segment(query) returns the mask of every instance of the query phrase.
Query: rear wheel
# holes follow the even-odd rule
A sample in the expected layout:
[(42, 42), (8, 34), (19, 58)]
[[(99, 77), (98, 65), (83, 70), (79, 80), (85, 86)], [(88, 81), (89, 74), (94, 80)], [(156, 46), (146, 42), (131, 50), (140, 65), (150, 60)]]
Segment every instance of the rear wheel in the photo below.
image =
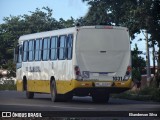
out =
[(51, 83), (50, 87), (51, 93), (51, 101), (54, 102), (57, 100), (57, 95), (56, 84), (54, 80), (52, 80)]
[(26, 91), (26, 97), (29, 99), (33, 99), (34, 97), (34, 92), (32, 92)]
[(73, 97), (73, 94), (69, 92), (70, 93), (62, 94), (58, 94), (58, 99), (57, 97), (58, 101), (64, 101), (62, 102), (67, 101), (71, 101)]
[(98, 93), (93, 93), (92, 96), (92, 101), (96, 103), (108, 103), (109, 99), (109, 93), (102, 93), (96, 92)]
[(33, 99), (34, 97), (34, 92), (29, 92), (27, 89), (27, 82), (28, 81), (24, 82), (24, 88), (26, 91), (26, 97), (29, 99)]
[(51, 101), (55, 102), (58, 101), (62, 101), (60, 102), (64, 101), (68, 101), (72, 100), (73, 96), (74, 95), (70, 92), (65, 94), (57, 94), (56, 84), (55, 80), (52, 80), (50, 89), (51, 91)]

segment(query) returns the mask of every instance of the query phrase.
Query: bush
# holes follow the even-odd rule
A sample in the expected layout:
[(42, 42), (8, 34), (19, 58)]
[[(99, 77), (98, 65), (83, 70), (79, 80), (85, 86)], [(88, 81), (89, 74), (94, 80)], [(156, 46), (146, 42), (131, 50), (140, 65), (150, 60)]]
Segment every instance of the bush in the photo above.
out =
[(0, 90), (16, 90), (16, 83), (15, 85), (14, 80), (7, 80), (2, 83), (4, 84), (0, 84)]
[(160, 89), (159, 89), (155, 87), (144, 87), (146, 88), (139, 90), (141, 91), (136, 92), (132, 91), (126, 91), (126, 92), (114, 95), (112, 95), (112, 97), (126, 99), (137, 100), (148, 101), (148, 100), (160, 102)]
[(160, 102), (160, 89), (155, 89), (152, 95), (152, 99), (158, 102)]
[(157, 88), (153, 86), (149, 87), (146, 87), (138, 92), (140, 93), (138, 94), (143, 95), (149, 95), (153, 97), (151, 99), (155, 101), (160, 101), (160, 89)]

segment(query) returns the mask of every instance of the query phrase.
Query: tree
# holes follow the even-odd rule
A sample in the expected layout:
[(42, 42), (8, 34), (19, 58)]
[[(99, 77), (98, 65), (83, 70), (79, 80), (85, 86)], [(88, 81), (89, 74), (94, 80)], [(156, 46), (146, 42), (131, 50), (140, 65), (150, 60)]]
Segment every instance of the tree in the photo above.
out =
[(143, 58), (139, 55), (141, 54), (138, 49), (137, 44), (135, 44), (135, 47), (133, 51), (132, 52), (132, 68), (133, 68), (138, 71), (142, 74), (143, 73), (143, 69), (146, 67), (146, 63), (144, 59), (145, 58)]
[(73, 17), (69, 18), (71, 19), (66, 20), (66, 21), (62, 18), (59, 19), (59, 23), (62, 28), (66, 28), (75, 26), (75, 21)]
[(34, 12), (30, 11), (31, 14), (29, 15), (26, 14), (17, 16), (11, 16), (3, 18), (4, 22), (3, 24), (0, 24), (0, 67), (3, 69), (7, 69), (9, 72), (8, 76), (15, 76), (15, 65), (13, 62), (13, 51), (16, 46), (18, 42), (19, 37), (22, 35), (39, 32), (52, 30), (69, 27), (75, 26), (74, 25), (75, 20), (71, 17), (71, 19), (66, 20), (66, 21), (61, 18), (59, 21), (52, 17), (52, 12), (53, 10), (47, 7), (43, 7), (42, 10), (41, 10), (37, 8)]

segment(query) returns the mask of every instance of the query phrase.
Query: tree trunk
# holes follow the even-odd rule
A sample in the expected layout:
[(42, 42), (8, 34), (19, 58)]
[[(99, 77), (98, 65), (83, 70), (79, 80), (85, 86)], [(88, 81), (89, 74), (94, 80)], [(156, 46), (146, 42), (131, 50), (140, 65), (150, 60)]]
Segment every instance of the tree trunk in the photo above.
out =
[(152, 52), (153, 56), (153, 73), (155, 77), (155, 48), (153, 40), (152, 42), (153, 54)]

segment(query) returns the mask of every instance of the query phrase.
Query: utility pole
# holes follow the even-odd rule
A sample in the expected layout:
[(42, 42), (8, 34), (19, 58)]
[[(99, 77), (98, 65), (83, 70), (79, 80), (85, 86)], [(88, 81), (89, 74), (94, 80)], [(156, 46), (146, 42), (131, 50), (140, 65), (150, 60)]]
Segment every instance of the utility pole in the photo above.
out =
[(156, 68), (155, 59), (156, 54), (155, 52), (155, 48), (154, 44), (155, 46), (155, 41), (152, 41), (152, 45), (153, 53), (152, 51), (153, 61), (153, 73), (155, 77), (155, 72)]
[(146, 51), (147, 55), (146, 53), (146, 58), (147, 72), (147, 82), (149, 86), (150, 77), (151, 78), (150, 65), (150, 59), (149, 52), (148, 39), (148, 33), (146, 29), (146, 36), (145, 34), (146, 40)]

